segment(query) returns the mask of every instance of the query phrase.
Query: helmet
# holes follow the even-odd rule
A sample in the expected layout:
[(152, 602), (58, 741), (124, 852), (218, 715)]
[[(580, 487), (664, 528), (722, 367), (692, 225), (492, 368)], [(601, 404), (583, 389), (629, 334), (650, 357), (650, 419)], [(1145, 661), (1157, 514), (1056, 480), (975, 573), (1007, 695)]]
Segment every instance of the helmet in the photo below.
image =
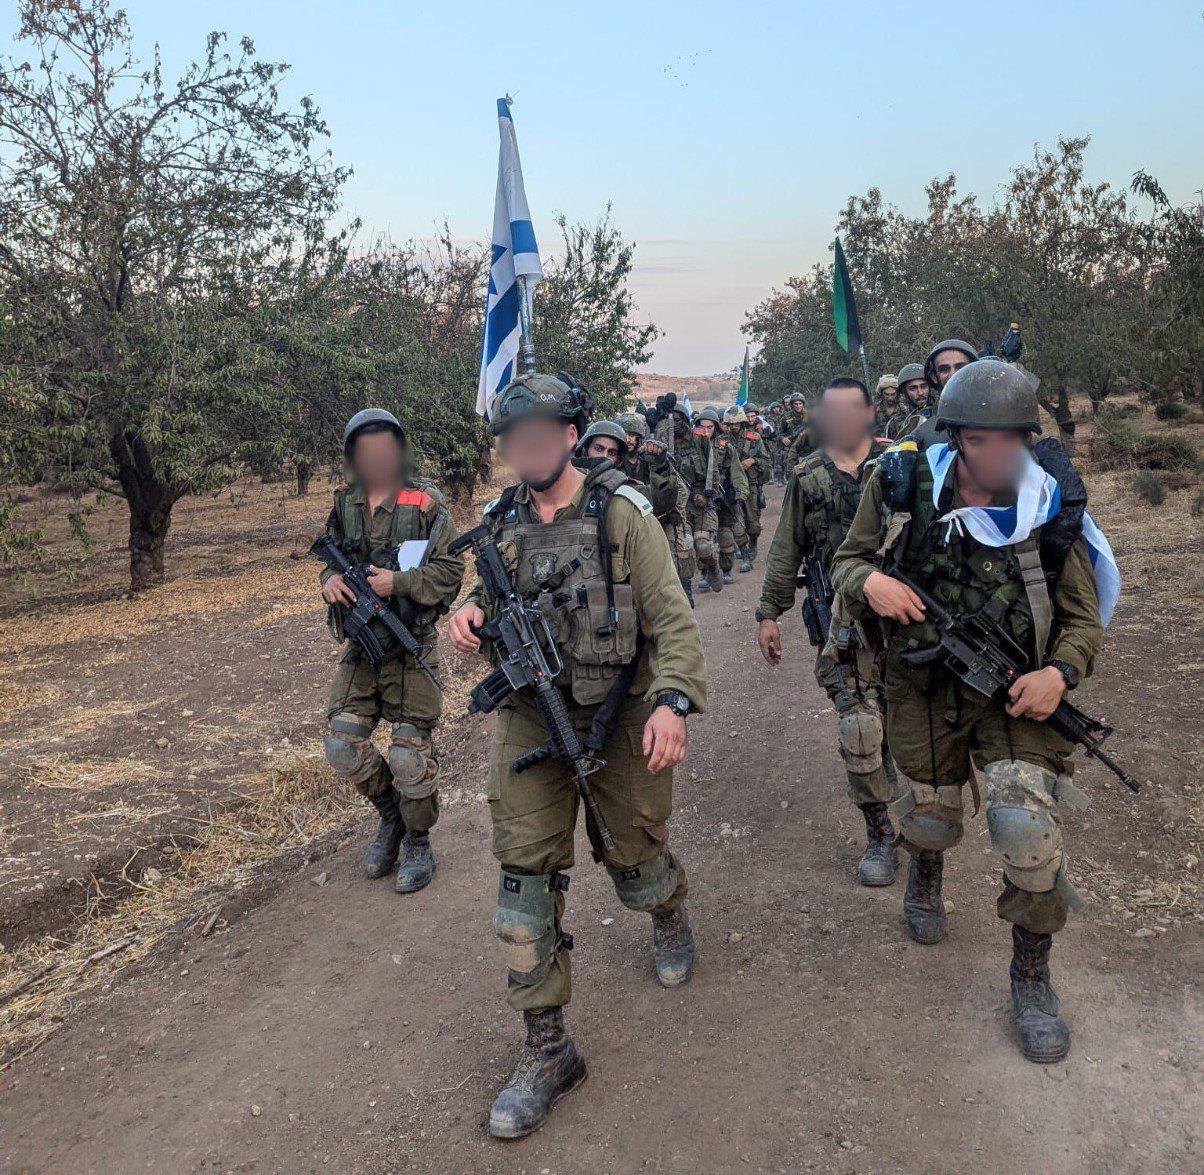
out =
[(882, 375), (878, 381), (876, 389), (879, 392), (888, 387), (898, 387), (901, 382), (899, 378), (892, 374), (887, 373)]
[(798, 401), (806, 405), (806, 398), (803, 393), (795, 391), (789, 394), (784, 398), (784, 403), (789, 404)]
[(743, 407), (747, 415), (750, 420), (760, 413), (760, 408), (754, 403), (750, 401), (745, 403)]
[(518, 377), (497, 394), (489, 408), (492, 433), (499, 435), (519, 420), (537, 416), (558, 419), (583, 429), (588, 418), (590, 398), (587, 392), (562, 373), (555, 377), (539, 373), (529, 373)]
[(585, 432), (577, 446), (578, 455), (585, 455), (592, 440), (598, 437), (606, 437), (615, 441), (619, 444), (621, 451), (621, 456), (625, 456), (628, 449), (627, 434), (625, 428), (620, 424), (611, 420), (599, 420), (592, 423)]
[(645, 439), (649, 436), (649, 430), (646, 418), (642, 414), (634, 412), (618, 414), (614, 419), (616, 423), (624, 429), (626, 433)]
[(912, 362), (903, 366), (900, 370), (897, 379), (897, 387), (902, 388), (907, 384), (915, 380), (925, 378), (924, 369), (923, 364)]
[(723, 419), (725, 423), (747, 423), (748, 417), (743, 407), (739, 405), (735, 405), (727, 408), (723, 414)]
[(775, 400), (768, 405), (766, 409), (766, 413), (772, 413), (776, 410), (781, 411), (783, 408), (783, 403), (779, 400)]
[(719, 409), (715, 407), (707, 407), (700, 411), (695, 418), (696, 422), (703, 420), (710, 420), (717, 426), (722, 423), (722, 415)]
[(677, 414), (683, 417), (687, 423), (691, 422), (693, 418), (690, 408), (683, 402), (679, 401), (670, 410), (671, 414)]
[(937, 429), (969, 428), (1011, 430), (1040, 433), (1036, 384), (1030, 375), (1005, 361), (989, 356), (955, 372), (940, 394), (935, 420)]
[(935, 359), (940, 352), (947, 350), (960, 351), (973, 361), (978, 359), (978, 353), (973, 346), (961, 339), (952, 338), (940, 341), (931, 350), (926, 358), (923, 368), (924, 377), (934, 389), (940, 385), (936, 374)]
[(396, 417), (390, 412), (381, 408), (367, 408), (356, 413), (348, 420), (343, 432), (343, 442), (344, 452), (348, 449), (356, 433), (365, 426), (372, 424), (383, 423), (394, 429), (401, 440), (405, 439), (405, 430)]

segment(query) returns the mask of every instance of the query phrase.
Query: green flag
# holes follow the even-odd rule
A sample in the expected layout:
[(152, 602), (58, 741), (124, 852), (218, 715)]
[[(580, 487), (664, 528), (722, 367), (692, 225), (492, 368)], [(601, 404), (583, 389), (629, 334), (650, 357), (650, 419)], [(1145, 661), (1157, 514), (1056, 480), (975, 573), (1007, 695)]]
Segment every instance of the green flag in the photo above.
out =
[(838, 237), (835, 242), (835, 260), (833, 286), (833, 301), (834, 319), (837, 341), (846, 353), (860, 352), (862, 345), (861, 331), (854, 294), (843, 250)]
[(747, 345), (741, 371), (741, 380), (736, 402), (737, 406), (742, 406), (749, 402), (749, 350)]

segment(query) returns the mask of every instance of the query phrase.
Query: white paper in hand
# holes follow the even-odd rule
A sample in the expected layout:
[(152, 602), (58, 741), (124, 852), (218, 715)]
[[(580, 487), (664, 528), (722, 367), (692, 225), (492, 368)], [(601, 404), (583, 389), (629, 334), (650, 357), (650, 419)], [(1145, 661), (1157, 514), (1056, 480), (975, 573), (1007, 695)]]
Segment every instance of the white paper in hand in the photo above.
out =
[(407, 540), (401, 544), (398, 550), (398, 570), (407, 571), (421, 566), (425, 561), (429, 546), (429, 540)]

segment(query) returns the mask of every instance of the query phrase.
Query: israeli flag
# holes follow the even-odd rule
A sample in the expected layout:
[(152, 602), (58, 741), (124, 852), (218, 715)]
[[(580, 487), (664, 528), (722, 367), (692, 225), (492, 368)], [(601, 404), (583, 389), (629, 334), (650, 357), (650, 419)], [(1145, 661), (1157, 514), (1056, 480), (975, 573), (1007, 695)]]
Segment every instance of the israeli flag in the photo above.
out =
[(514, 126), (510, 111), (511, 99), (506, 97), (497, 101), (500, 141), (492, 241), (492, 254), (483, 332), (476, 411), (487, 418), (490, 401), (514, 376), (520, 348), (520, 299), (522, 295), (517, 277), (526, 277), (532, 286), (542, 278), (542, 268), (525, 192)]
[[(962, 507), (945, 512), (937, 521), (948, 523), (948, 529), (969, 534), (980, 543), (997, 548), (1022, 542), (1032, 531), (1057, 515), (1061, 506), (1061, 493), (1057, 481), (1030, 456), (1026, 454), (1026, 463), (1017, 492), (1017, 504), (1010, 507)], [(1082, 527), (1096, 583), (1102, 623), (1106, 627), (1111, 620), (1120, 591), (1120, 574), (1110, 543), (1089, 513), (1084, 513)], [(956, 450), (946, 442), (929, 447), (925, 452), (933, 477), (933, 501), (938, 507), (942, 490), (956, 455)]]

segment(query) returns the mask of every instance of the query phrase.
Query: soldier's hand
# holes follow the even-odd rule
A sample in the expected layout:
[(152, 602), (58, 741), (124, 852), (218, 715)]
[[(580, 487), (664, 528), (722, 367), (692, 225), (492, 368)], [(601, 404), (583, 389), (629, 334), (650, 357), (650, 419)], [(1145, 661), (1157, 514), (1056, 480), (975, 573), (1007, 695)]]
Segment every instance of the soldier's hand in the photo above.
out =
[(645, 725), (643, 735), (643, 753), (648, 759), (647, 768), (650, 773), (656, 773), (664, 768), (677, 766), (684, 759), (687, 743), (686, 720), (666, 706), (657, 706)]
[(707, 504), (708, 499), (706, 493), (702, 491), (697, 490), (692, 492), (691, 497), (691, 501), (694, 507), (700, 509), (704, 508)]
[(451, 616), (448, 631), (454, 647), (465, 654), (480, 651), (481, 641), (474, 629), (479, 629), (485, 622), (485, 615), (481, 608), (472, 603), (466, 603)]
[(327, 604), (334, 605), (339, 604), (354, 605), (355, 601), (354, 593), (347, 585), (342, 575), (336, 573), (326, 580), (321, 589), (322, 597)]
[(391, 596), (394, 592), (394, 580), (392, 571), (371, 566), (369, 570), (368, 580), (371, 587), (379, 596), (386, 597)]
[(775, 620), (767, 619), (760, 621), (757, 640), (761, 652), (766, 662), (771, 666), (778, 666), (781, 661), (781, 636), (779, 623)]
[(1022, 675), (1009, 688), (1010, 703), (1007, 707), (1008, 714), (1014, 717), (1027, 717), (1037, 721), (1044, 721), (1050, 716), (1062, 700), (1066, 690), (1066, 682), (1060, 670), (1052, 665), (1043, 669)]
[(752, 467), (755, 463), (755, 459), (750, 457), (751, 458), (746, 458), (741, 461), (741, 466), (746, 470)]
[(872, 571), (865, 581), (863, 592), (866, 600), (877, 614), (904, 624), (922, 621), (925, 616), (924, 606), (917, 595), (908, 587), (896, 579), (881, 572)]

